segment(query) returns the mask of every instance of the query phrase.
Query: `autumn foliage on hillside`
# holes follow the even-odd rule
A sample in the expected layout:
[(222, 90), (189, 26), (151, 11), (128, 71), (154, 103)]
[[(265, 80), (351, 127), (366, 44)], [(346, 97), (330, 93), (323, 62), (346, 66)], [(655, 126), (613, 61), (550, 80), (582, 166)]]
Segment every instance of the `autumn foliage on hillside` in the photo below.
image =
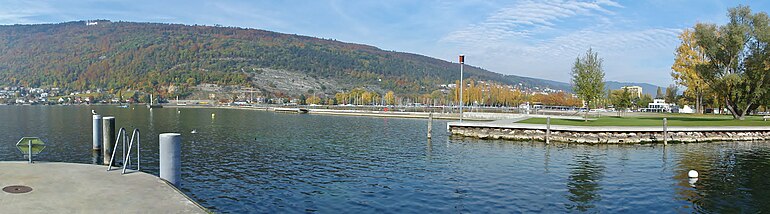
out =
[[(254, 85), (250, 72), (256, 72), (261, 68), (281, 69), (302, 72), (313, 77), (334, 79), (352, 85), (372, 85), (401, 94), (430, 93), (437, 85), (450, 83), (459, 78), (459, 65), (425, 56), (383, 50), (370, 46), (261, 30), (230, 27), (196, 26), (173, 24), (114, 22), (102, 20), (97, 25), (86, 26), (84, 22), (72, 22), (56, 24), (21, 25), (0, 26), (0, 85), (12, 85), (36, 87), (57, 87), (81, 90), (98, 88), (117, 89), (137, 89), (142, 91), (163, 93), (162, 89), (172, 85), (183, 89), (203, 83), (226, 85), (260, 86)], [(466, 65), (466, 78), (489, 80), (511, 85), (540, 86), (550, 84), (542, 80), (494, 73)]]

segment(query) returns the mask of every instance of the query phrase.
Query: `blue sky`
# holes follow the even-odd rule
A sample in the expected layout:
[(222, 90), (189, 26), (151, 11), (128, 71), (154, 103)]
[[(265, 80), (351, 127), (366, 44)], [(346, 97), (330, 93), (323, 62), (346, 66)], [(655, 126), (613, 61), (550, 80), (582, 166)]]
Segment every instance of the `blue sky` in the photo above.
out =
[(335, 0), (281, 1), (198, 1), (127, 1), (119, 0), (97, 1), (5, 1), (0, 2), (0, 24), (54, 23), (80, 20), (101, 19), (132, 21), (234, 26), (262, 29), (279, 32), (335, 39), (341, 41), (373, 45), (388, 50), (417, 53), (454, 62), (459, 53), (466, 54), (466, 63), (496, 72), (568, 82), (571, 65), (578, 55), (592, 47), (603, 58), (607, 80), (645, 82), (665, 86), (672, 83), (669, 73), (680, 31), (699, 22), (725, 24), (727, 9), (741, 4), (750, 6), (755, 12), (769, 10), (769, 1), (679, 1), (673, 0), (623, 1), (602, 0), (590, 1), (506, 1), (484, 0), (450, 1), (426, 0), (357, 0), (339, 1)]

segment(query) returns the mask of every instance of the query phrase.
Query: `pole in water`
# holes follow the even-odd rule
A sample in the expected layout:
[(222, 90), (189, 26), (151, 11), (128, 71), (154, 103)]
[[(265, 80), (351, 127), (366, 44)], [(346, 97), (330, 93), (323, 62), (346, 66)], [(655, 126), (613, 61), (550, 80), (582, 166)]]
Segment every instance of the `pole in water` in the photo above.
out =
[(177, 133), (164, 133), (159, 135), (159, 146), (160, 178), (165, 180), (177, 187), (179, 187), (181, 180), (181, 135)]
[(432, 136), (432, 124), (433, 116), (432, 118), (432, 113), (433, 112), (429, 113), (428, 124), (427, 137), (429, 140)]
[(103, 133), (102, 128), (102, 116), (100, 115), (94, 115), (92, 116), (93, 120), (93, 130), (92, 128), (93, 136), (93, 142), (92, 149), (95, 150), (99, 150), (101, 149), (103, 144), (102, 143), (103, 138), (102, 135)]
[(460, 87), (459, 85), (460, 93), (460, 122), (464, 121), (463, 120), (463, 105), (464, 107), (463, 98), (463, 84), (464, 86), (463, 79), (463, 72), (464, 58), (465, 58), (463, 54), (460, 54), (459, 56), (460, 70)]
[(546, 144), (550, 144), (550, 133), (551, 135), (550, 125), (551, 117), (547, 117), (546, 120), (547, 118), (546, 131), (546, 135), (545, 140)]
[(668, 134), (667, 131), (667, 118), (663, 118), (663, 130), (664, 146), (667, 145)]
[(32, 140), (29, 140), (28, 143), (28, 155), (29, 163), (33, 163), (32, 160)]
[(103, 157), (103, 164), (108, 165), (111, 159), (112, 155), (112, 151), (114, 146), (115, 140), (115, 133), (116, 135), (115, 126), (115, 117), (102, 117), (103, 133), (103, 150), (102, 148), (103, 153), (102, 157)]

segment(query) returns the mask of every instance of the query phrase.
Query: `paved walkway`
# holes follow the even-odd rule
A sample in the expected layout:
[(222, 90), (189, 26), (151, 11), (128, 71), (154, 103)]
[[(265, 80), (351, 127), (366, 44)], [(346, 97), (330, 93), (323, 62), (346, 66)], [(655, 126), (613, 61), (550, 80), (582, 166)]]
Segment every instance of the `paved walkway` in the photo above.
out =
[(138, 172), (122, 175), (119, 170), (107, 172), (105, 166), (68, 163), (38, 162), (31, 164), (24, 162), (0, 162), (0, 188), (13, 185), (22, 185), (32, 187), (32, 192), (14, 194), (0, 191), (0, 213), (206, 213), (206, 211), (166, 182), (155, 176), (146, 173)]

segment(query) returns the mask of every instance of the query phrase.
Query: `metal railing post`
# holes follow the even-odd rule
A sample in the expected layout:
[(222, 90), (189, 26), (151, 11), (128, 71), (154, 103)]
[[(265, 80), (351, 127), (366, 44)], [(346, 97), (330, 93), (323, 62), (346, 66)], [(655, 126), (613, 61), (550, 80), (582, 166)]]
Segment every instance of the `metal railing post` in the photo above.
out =
[(116, 138), (114, 146), (113, 144), (112, 154), (110, 158), (110, 160), (108, 164), (108, 171), (110, 171), (112, 166), (114, 163), (115, 154), (117, 150), (117, 147), (120, 141), (120, 137), (122, 133), (123, 137), (123, 144), (125, 144), (126, 137), (125, 139), (126, 132), (125, 128), (121, 128), (118, 132)]

